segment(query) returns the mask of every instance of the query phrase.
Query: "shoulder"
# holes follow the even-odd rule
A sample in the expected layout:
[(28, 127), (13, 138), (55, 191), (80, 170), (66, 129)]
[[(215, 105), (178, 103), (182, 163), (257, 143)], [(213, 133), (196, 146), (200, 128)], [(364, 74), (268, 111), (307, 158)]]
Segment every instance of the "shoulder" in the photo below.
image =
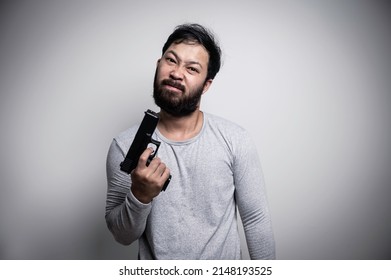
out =
[(118, 145), (123, 152), (126, 152), (129, 148), (136, 134), (139, 127), (139, 124), (137, 124), (121, 132), (115, 137), (113, 141)]
[(234, 137), (238, 136), (240, 137), (247, 134), (247, 131), (241, 126), (229, 120), (222, 117), (218, 116), (208, 113), (205, 113), (206, 123), (209, 128), (213, 130), (218, 131), (222, 134), (228, 137)]
[(227, 146), (229, 150), (233, 153), (235, 153), (239, 151), (243, 145), (247, 145), (252, 141), (248, 131), (238, 124), (222, 117), (207, 113), (205, 115), (206, 127), (208, 132), (207, 135), (212, 135), (218, 138), (224, 142)]

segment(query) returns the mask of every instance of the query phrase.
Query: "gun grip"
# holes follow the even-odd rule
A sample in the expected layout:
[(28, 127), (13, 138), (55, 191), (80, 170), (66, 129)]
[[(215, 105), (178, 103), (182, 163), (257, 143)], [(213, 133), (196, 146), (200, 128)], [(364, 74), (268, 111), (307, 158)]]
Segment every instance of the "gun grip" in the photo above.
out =
[(172, 176), (170, 174), (169, 177), (166, 181), (161, 191), (165, 191), (171, 180)]

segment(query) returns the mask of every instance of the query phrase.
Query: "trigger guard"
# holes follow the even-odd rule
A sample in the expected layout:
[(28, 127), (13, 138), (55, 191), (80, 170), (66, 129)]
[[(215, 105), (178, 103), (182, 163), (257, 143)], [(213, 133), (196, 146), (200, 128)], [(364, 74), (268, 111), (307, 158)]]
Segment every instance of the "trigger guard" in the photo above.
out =
[(160, 146), (161, 143), (158, 141), (151, 138), (150, 141), (150, 143), (154, 144), (156, 147), (156, 148), (153, 152), (148, 158), (146, 166), (147, 165), (148, 167), (150, 163), (156, 155)]
[(158, 141), (151, 138), (151, 143), (155, 145), (156, 146), (156, 150), (154, 150), (154, 151), (150, 156), (151, 158), (155, 157), (155, 156), (157, 153), (161, 143)]

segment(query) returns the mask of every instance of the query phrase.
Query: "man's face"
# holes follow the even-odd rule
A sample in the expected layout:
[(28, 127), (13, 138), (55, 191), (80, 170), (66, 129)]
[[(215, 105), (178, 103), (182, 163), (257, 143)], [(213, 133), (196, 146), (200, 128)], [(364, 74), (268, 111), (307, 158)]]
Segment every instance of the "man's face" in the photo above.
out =
[(173, 43), (167, 50), (159, 60), (157, 65), (154, 82), (154, 95), (155, 102), (161, 109), (174, 116), (185, 116), (190, 114), (198, 108), (200, 103), (201, 95), (206, 92), (213, 80), (206, 80), (209, 56), (205, 48), (200, 44), (188, 42), (178, 44)]

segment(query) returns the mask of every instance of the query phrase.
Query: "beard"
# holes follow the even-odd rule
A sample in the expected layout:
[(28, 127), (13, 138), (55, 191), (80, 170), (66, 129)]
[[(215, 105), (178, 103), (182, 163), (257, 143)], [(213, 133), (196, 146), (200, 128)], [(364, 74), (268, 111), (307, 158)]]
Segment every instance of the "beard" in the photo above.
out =
[[(155, 72), (153, 97), (156, 105), (171, 115), (176, 117), (180, 117), (187, 116), (194, 112), (199, 106), (205, 83), (195, 89), (190, 91), (188, 95), (184, 95), (185, 87), (179, 83), (174, 80), (170, 79), (165, 79), (159, 84), (157, 80), (157, 74)], [(162, 86), (169, 85), (174, 87), (182, 91), (180, 95), (176, 92), (167, 89)]]

